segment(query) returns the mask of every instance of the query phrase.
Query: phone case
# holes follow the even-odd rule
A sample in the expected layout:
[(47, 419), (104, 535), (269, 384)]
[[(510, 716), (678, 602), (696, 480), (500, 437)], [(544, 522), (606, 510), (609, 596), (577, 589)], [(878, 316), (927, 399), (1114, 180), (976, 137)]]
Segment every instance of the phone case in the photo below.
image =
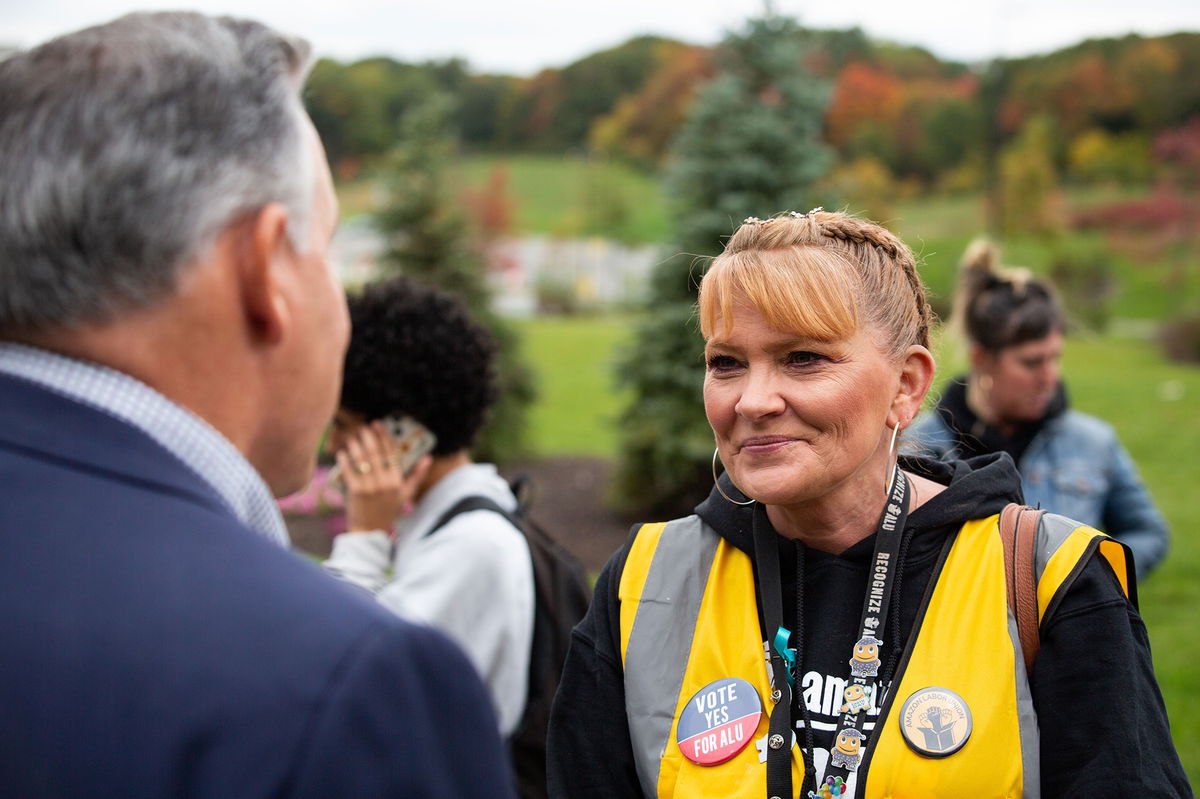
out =
[[(380, 420), (384, 427), (395, 443), (397, 450), (397, 464), (401, 469), (402, 473), (407, 474), (421, 457), (432, 450), (436, 444), (436, 436), (413, 418), (406, 416), (401, 418), (386, 417)], [(342, 486), (340, 467), (335, 464), (328, 473), (326, 481), (330, 484), (338, 487)]]
[(405, 416), (398, 419), (389, 417), (381, 420), (385, 428), (394, 440), (397, 450), (398, 465), (403, 473), (407, 473), (421, 457), (431, 451), (436, 443), (436, 438), (431, 431), (411, 417)]

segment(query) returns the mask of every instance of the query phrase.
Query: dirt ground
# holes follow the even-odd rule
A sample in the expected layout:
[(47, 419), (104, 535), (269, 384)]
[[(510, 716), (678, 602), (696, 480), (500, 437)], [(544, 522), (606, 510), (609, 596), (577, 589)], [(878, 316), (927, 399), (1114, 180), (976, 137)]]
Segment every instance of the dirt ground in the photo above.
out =
[[(588, 572), (597, 572), (611, 555), (625, 540), (633, 520), (624, 518), (607, 507), (605, 499), (611, 477), (612, 465), (604, 460), (589, 458), (551, 458), (518, 463), (501, 469), (502, 474), (510, 480), (520, 474), (529, 475), (534, 487), (531, 505), (531, 517), (576, 556)], [(287, 516), (286, 520), (293, 543), (298, 548), (319, 557), (328, 556), (331, 546), (332, 536), (325, 519), (305, 516)]]

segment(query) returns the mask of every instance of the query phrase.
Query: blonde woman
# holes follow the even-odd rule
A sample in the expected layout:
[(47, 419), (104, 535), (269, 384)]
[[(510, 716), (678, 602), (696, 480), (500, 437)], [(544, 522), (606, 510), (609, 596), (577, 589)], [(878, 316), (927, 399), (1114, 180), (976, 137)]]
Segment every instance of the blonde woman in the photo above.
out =
[(1128, 796), (1149, 788), (1159, 795), (1190, 796), (1154, 679), (1144, 628), (1131, 601), (1134, 585), (1123, 546), (1064, 517), (1046, 516), (1038, 532), (1043, 605), (1041, 654), (1028, 673), (1008, 610), (996, 514), (1021, 496), (1019, 476), (1007, 456), (952, 463), (896, 456), (898, 434), (913, 422), (936, 368), (929, 347), (930, 312), (912, 254), (898, 238), (870, 221), (819, 211), (744, 222), (703, 277), (698, 304), (707, 368), (702, 400), (715, 437), (714, 462), (727, 470), (692, 517), (639, 526), (599, 576), (590, 613), (576, 629), (550, 725), (549, 792), (555, 797), (849, 797)]

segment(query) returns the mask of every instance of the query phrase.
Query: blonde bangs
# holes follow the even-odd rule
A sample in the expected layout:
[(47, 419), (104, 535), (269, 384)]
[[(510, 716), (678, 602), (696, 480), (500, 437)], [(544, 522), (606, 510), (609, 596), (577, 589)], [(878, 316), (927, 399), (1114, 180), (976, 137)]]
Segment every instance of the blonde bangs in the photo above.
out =
[(715, 335), (719, 323), (723, 337), (732, 331), (735, 303), (746, 301), (758, 311), (772, 328), (813, 340), (828, 341), (849, 337), (860, 328), (860, 317), (857, 303), (861, 282), (858, 272), (839, 253), (807, 246), (796, 246), (768, 251), (747, 250), (719, 255), (701, 281), (698, 302), (700, 329), (706, 341)]

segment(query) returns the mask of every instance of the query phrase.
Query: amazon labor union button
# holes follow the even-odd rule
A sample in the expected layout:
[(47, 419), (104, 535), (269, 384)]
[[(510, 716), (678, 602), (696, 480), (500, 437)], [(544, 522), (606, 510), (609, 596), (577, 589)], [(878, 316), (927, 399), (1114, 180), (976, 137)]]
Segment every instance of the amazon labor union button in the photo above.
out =
[(956, 692), (940, 687), (928, 687), (915, 692), (904, 702), (898, 715), (900, 727), (906, 741), (913, 750), (926, 757), (939, 758), (951, 755), (960, 750), (970, 737), (972, 730), (972, 716), (967, 703)]
[(762, 703), (757, 691), (747, 680), (736, 678), (724, 678), (712, 682), (702, 688), (691, 697), (681, 713), (678, 724), (676, 738), (683, 755), (689, 760), (700, 765), (716, 765), (730, 759), (740, 752), (753, 737), (762, 716)]

